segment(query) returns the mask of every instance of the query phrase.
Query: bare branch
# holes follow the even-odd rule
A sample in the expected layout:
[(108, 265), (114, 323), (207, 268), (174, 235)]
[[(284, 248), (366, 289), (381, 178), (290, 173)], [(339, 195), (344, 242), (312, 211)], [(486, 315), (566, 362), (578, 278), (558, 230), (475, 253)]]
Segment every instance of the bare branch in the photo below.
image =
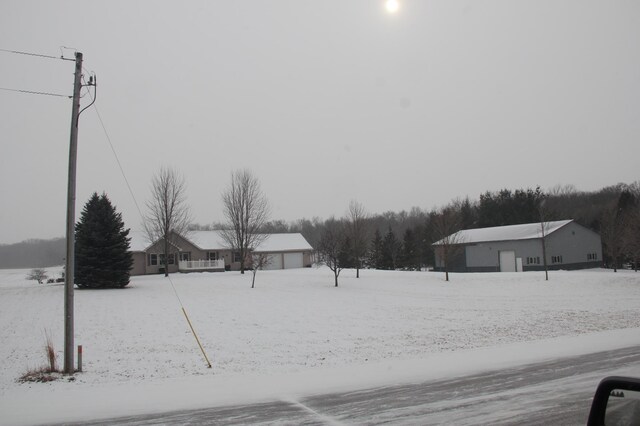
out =
[(268, 202), (260, 187), (258, 179), (249, 170), (241, 170), (232, 172), (231, 183), (222, 195), (225, 216), (228, 228), (222, 231), (222, 236), (232, 250), (239, 252), (241, 273), (244, 273), (246, 261), (250, 251), (263, 242), (267, 235), (260, 233), (269, 218), (270, 210)]
[(150, 243), (163, 239), (164, 245), (165, 276), (168, 276), (168, 265), (169, 249), (172, 238), (177, 234), (186, 237), (192, 220), (190, 210), (186, 202), (186, 183), (184, 177), (174, 170), (163, 166), (152, 179), (151, 190), (151, 198), (147, 203), (148, 212), (144, 222), (144, 228)]

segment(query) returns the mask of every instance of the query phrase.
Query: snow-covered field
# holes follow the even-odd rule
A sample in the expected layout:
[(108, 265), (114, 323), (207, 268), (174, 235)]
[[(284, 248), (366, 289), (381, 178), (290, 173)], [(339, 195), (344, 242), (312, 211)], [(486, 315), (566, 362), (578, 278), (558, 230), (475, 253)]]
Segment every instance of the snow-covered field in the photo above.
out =
[[(233, 272), (171, 275), (174, 287), (162, 276), (133, 277), (130, 286), (124, 290), (75, 291), (75, 341), (84, 346), (83, 371), (74, 382), (61, 381), (45, 384), (17, 384), (16, 379), (29, 369), (45, 365), (44, 345), (46, 332), (51, 333), (62, 364), (63, 324), (63, 286), (26, 281), (27, 270), (0, 270), (0, 423), (55, 421), (183, 408), (267, 398), (282, 392), (311, 392), (414, 380), (587, 352), (640, 343), (640, 273), (597, 270), (550, 273), (550, 281), (545, 282), (543, 273), (453, 274), (447, 283), (441, 273), (423, 272), (361, 271), (361, 278), (356, 280), (354, 271), (342, 271), (339, 288), (333, 288), (332, 273), (325, 268), (258, 272), (255, 289), (251, 289), (251, 275)], [(214, 368), (209, 370), (182, 313), (183, 304)], [(104, 401), (72, 415), (63, 407), (65, 401)]]

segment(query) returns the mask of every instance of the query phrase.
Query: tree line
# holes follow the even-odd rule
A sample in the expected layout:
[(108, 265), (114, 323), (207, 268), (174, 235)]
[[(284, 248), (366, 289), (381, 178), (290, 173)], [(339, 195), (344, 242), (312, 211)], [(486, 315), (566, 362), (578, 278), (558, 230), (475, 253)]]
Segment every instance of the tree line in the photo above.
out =
[[(595, 191), (578, 191), (574, 186), (557, 186), (545, 192), (539, 188), (507, 189), (483, 192), (477, 200), (467, 198), (453, 200), (444, 207), (427, 210), (415, 207), (408, 211), (368, 214), (362, 204), (352, 201), (341, 217), (301, 219), (295, 221), (267, 220), (268, 208), (265, 197), (259, 190), (257, 178), (246, 171), (232, 173), (232, 182), (223, 195), (227, 200), (224, 213), (228, 221), (201, 225), (192, 223), (188, 212), (177, 219), (181, 231), (209, 229), (233, 230), (242, 225), (233, 223), (234, 218), (239, 220), (243, 208), (233, 210), (234, 191), (257, 191), (259, 198), (258, 220), (242, 233), (230, 232), (228, 238), (237, 240), (231, 245), (249, 247), (256, 241), (247, 241), (248, 236), (258, 234), (300, 232), (317, 251), (318, 259), (333, 266), (336, 282), (341, 269), (353, 267), (358, 275), (361, 268), (416, 270), (434, 265), (433, 243), (458, 230), (536, 222), (570, 219), (600, 234), (602, 238), (605, 266), (616, 269), (628, 264), (636, 265), (640, 255), (640, 212), (640, 182), (614, 185)], [(50, 240), (32, 240), (10, 245), (0, 245), (0, 267), (43, 267), (61, 264), (64, 257), (64, 239)], [(184, 196), (185, 180), (168, 168), (156, 175), (152, 184), (153, 198), (148, 204), (149, 215), (145, 223), (150, 224), (154, 213), (168, 211), (166, 207), (178, 204), (186, 208)], [(163, 228), (157, 235), (161, 236), (176, 228), (175, 224)], [(171, 195), (171, 181), (181, 188)], [(164, 193), (166, 205), (152, 201), (161, 199)], [(167, 180), (163, 173), (173, 175)]]
[(355, 268), (358, 277), (360, 268), (417, 270), (433, 266), (435, 262), (433, 243), (447, 237), (459, 230), (570, 219), (600, 234), (603, 242), (604, 266), (616, 270), (624, 265), (632, 265), (637, 271), (637, 264), (640, 257), (640, 181), (632, 184), (620, 184), (603, 188), (597, 191), (579, 191), (572, 186), (557, 186), (545, 193), (541, 188), (503, 189), (495, 192), (487, 191), (476, 200), (468, 198), (455, 200), (443, 207), (427, 210), (415, 207), (408, 211), (395, 212), (391, 211), (380, 214), (366, 214), (362, 205), (355, 201), (351, 202), (342, 217), (302, 219), (293, 222), (277, 221), (266, 222), (263, 232), (300, 232), (317, 251), (318, 259), (328, 264), (334, 273), (336, 285), (341, 269)]

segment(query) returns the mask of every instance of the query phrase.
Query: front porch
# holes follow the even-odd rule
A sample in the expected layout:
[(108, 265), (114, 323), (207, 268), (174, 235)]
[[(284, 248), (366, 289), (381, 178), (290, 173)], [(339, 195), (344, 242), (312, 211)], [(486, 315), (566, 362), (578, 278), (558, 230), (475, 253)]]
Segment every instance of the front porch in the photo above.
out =
[(179, 272), (187, 273), (192, 272), (225, 272), (225, 264), (224, 259), (218, 259), (216, 260), (180, 260), (178, 264), (178, 268)]

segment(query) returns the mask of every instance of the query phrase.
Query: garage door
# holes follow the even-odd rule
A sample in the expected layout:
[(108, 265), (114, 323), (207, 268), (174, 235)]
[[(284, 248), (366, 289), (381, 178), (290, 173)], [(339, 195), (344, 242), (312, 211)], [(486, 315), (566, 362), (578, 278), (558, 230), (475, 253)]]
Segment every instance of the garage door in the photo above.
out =
[(278, 253), (279, 254), (270, 254), (268, 257), (268, 264), (262, 269), (269, 270), (277, 270), (282, 269), (282, 255)]
[(303, 266), (303, 255), (302, 251), (297, 253), (284, 253), (284, 269), (300, 268), (304, 267)]
[(516, 268), (515, 251), (501, 251), (499, 255), (500, 265), (500, 272), (516, 272)]

